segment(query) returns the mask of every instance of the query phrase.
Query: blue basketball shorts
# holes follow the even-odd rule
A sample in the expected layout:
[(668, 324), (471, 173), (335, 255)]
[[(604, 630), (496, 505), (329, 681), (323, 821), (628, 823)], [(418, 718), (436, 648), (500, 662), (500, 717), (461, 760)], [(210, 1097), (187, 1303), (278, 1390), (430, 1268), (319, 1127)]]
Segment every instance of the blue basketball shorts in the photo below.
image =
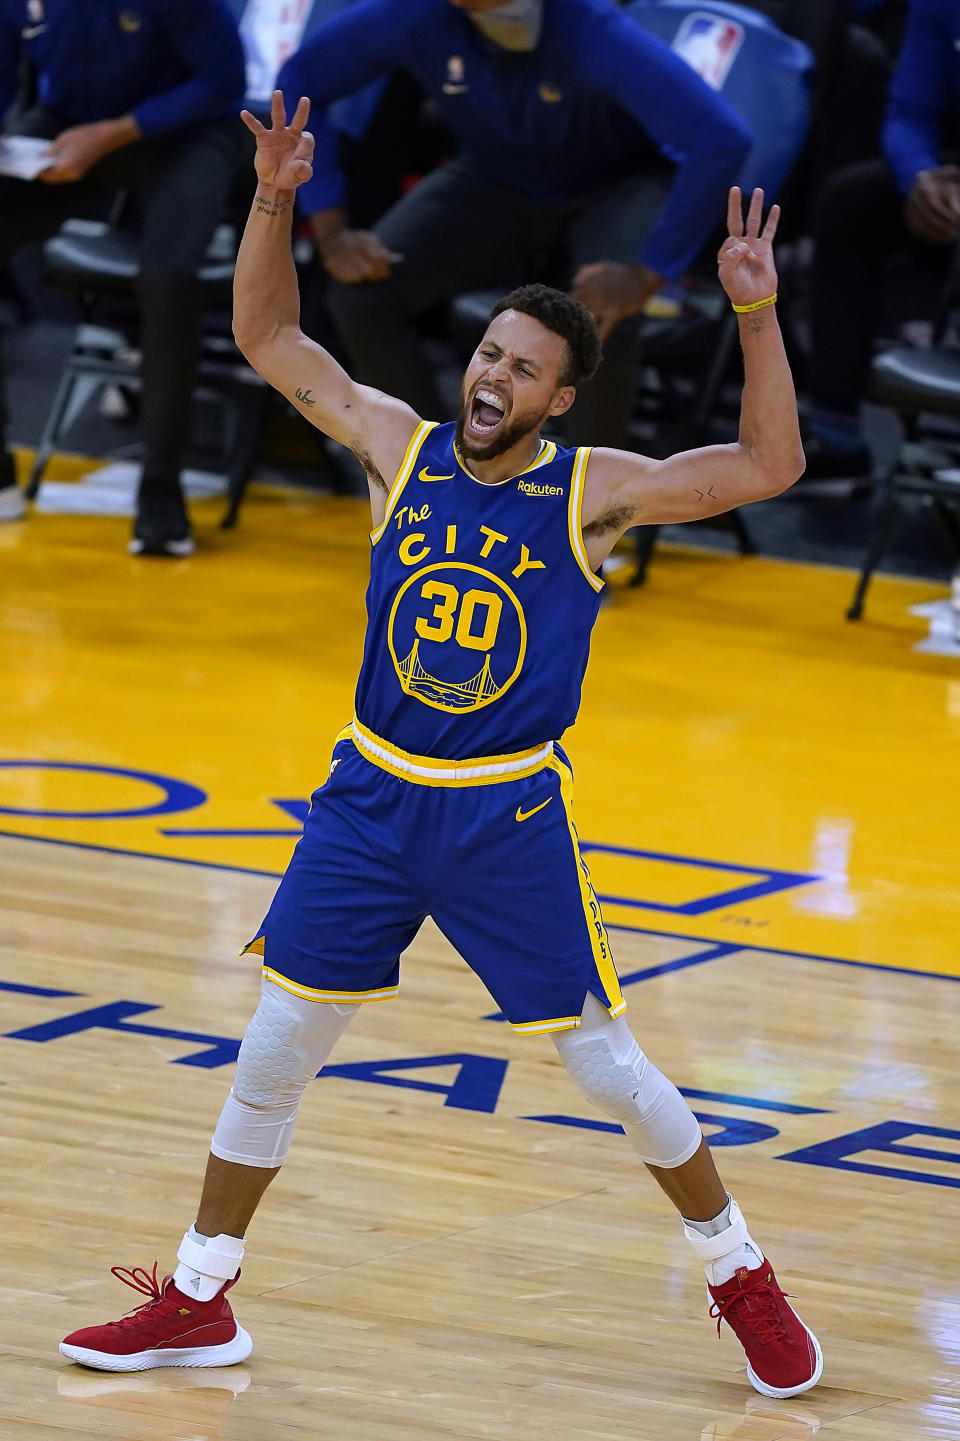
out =
[[(475, 778), (474, 762), (452, 763), (411, 756), (371, 735), (356, 723), (337, 737), (329, 779), (314, 794), (303, 832), (260, 931), (244, 949), (263, 955), (263, 976), (297, 995), (323, 1002), (363, 1002), (389, 998), (398, 994), (400, 959), (428, 915), (478, 976), (516, 1031), (533, 1033), (577, 1027), (588, 991), (615, 1016), (625, 1007), (600, 908), (579, 850), (571, 809), (573, 777), (569, 762), (557, 745), (542, 747), (520, 776)], [(412, 780), (410, 762), (422, 773)]]

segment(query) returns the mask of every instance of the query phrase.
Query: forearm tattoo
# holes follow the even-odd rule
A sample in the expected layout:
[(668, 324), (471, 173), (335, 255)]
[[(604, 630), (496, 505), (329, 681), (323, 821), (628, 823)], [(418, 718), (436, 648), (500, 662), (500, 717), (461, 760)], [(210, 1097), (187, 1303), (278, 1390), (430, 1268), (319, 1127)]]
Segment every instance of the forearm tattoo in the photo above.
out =
[(292, 199), (268, 198), (257, 193), (255, 200), (256, 213), (264, 215), (270, 218), (276, 218), (284, 214), (292, 204)]
[(755, 334), (759, 334), (764, 327), (766, 319), (765, 313), (761, 311), (751, 314), (747, 318), (747, 328), (750, 333)]
[(316, 402), (312, 397), (310, 388), (303, 389), (297, 388), (295, 392), (295, 397), (297, 401), (309, 407), (315, 406)]

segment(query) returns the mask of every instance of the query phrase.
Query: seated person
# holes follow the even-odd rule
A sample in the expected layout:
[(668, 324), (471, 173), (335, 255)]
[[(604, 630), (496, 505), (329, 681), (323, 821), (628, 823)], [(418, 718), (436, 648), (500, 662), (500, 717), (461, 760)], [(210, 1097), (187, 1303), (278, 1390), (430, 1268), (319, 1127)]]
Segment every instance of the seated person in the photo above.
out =
[(847, 168), (834, 176), (823, 194), (816, 230), (812, 296), (812, 349), (810, 390), (815, 404), (805, 443), (808, 466), (804, 482), (836, 478), (862, 479), (870, 476), (872, 461), (861, 426), (860, 407), (866, 390), (876, 330), (883, 313), (881, 300), (885, 267), (892, 257), (905, 255), (946, 274), (960, 230), (960, 167), (950, 162), (944, 148), (944, 124), (960, 119), (960, 0), (911, 0), (904, 41), (893, 78), (883, 132), (883, 159)]
[[(572, 270), (569, 290), (596, 316), (607, 351), (599, 380), (584, 387), (568, 438), (622, 447), (633, 400), (634, 318), (664, 279), (683, 275), (712, 232), (752, 139), (741, 121), (688, 65), (608, 0), (362, 0), (328, 21), (283, 68), (278, 82), (288, 95), (312, 98), (311, 126), (317, 139), (314, 177), (300, 196), (330, 277), (329, 305), (360, 380), (402, 398), (423, 416), (445, 413), (413, 323), (416, 316), (463, 291), (524, 278), (537, 254), (562, 245)], [(432, 173), (390, 209), (371, 232), (347, 228), (342, 177), (327, 108), (336, 99), (398, 68), (414, 75), (462, 145), (456, 160)]]
[[(104, 198), (122, 188), (135, 194), (142, 219), (139, 295), (142, 312), (142, 428), (145, 454), (131, 552), (183, 556), (194, 550), (180, 482), (181, 461), (189, 439), (191, 400), (198, 347), (197, 272), (221, 214), (234, 175), (242, 129), (236, 117), (244, 96), (243, 56), (235, 22), (222, 0), (138, 0), (135, 9), (125, 9), (108, 0), (0, 0), (0, 124), (8, 116), (7, 131), (50, 138), (49, 166), (32, 182), (0, 175), (0, 268), (23, 247), (49, 237), (67, 217), (105, 213)], [(24, 499), (15, 484), (13, 460), (5, 448), (6, 416), (0, 375), (0, 521), (24, 515)], [(41, 106), (10, 117), (23, 54), (36, 68)]]

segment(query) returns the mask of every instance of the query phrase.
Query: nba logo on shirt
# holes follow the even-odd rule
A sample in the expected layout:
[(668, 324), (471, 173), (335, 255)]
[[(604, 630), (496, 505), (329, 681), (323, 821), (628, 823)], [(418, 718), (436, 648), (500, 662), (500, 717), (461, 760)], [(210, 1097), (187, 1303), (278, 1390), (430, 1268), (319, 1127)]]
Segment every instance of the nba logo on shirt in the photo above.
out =
[(715, 91), (722, 88), (745, 37), (744, 28), (738, 23), (702, 12), (694, 12), (685, 18), (674, 39), (672, 47)]

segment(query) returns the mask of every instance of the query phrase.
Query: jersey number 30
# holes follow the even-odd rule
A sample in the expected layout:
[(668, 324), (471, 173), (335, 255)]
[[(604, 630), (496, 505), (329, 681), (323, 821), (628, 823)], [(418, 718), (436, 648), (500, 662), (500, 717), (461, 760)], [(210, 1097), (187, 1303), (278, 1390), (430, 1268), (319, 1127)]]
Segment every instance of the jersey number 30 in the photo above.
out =
[[(421, 638), (441, 643), (449, 640), (455, 629), (456, 641), (463, 648), (485, 652), (490, 650), (495, 642), (502, 611), (502, 600), (495, 592), (479, 589), (470, 589), (462, 595), (453, 585), (437, 580), (424, 582), (420, 596), (426, 600), (436, 600), (432, 618), (417, 618), (415, 626), (416, 632)], [(478, 610), (482, 618), (482, 632), (475, 634)]]

